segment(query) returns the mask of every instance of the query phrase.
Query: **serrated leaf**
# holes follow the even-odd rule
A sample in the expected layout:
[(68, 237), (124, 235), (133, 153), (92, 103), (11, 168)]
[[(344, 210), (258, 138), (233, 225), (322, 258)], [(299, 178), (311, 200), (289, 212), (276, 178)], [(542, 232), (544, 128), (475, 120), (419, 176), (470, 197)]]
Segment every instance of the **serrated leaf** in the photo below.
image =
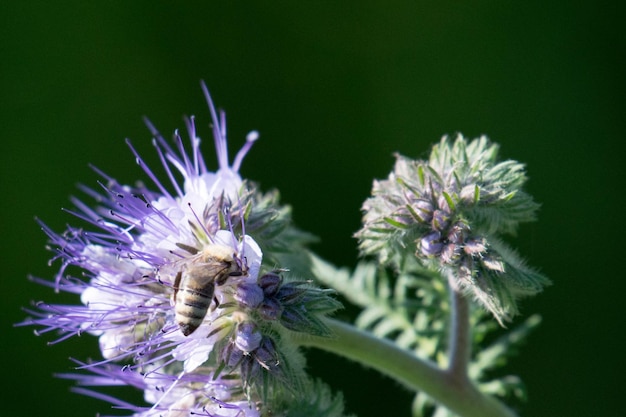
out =
[(356, 326), (363, 329), (367, 329), (371, 327), (380, 320), (385, 318), (388, 310), (378, 307), (371, 307), (362, 311), (357, 318), (355, 322)]
[(372, 329), (374, 335), (381, 338), (385, 338), (394, 333), (399, 332), (406, 328), (406, 321), (398, 320), (397, 316), (389, 318), (385, 317)]
[(538, 315), (532, 315), (515, 328), (505, 333), (499, 338), (488, 346), (482, 348), (477, 354), (469, 369), (470, 375), (473, 379), (479, 379), (488, 371), (502, 365), (506, 362), (506, 357), (514, 353), (522, 342), (541, 322), (541, 317)]

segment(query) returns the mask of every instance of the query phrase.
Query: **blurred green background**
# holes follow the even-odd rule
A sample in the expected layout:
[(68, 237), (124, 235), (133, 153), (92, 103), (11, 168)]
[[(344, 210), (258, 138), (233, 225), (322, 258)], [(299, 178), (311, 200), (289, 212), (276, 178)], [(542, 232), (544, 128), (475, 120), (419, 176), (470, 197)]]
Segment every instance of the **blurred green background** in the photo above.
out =
[[(501, 144), (501, 156), (526, 162), (530, 178), (527, 189), (543, 205), (538, 223), (523, 226), (515, 243), (526, 258), (555, 282), (541, 295), (522, 303), (523, 314), (541, 313), (545, 321), (518, 355), (503, 371), (520, 375), (528, 386), (529, 403), (519, 404), (522, 416), (626, 416), (623, 394), (626, 370), (623, 314), (626, 284), (623, 262), (624, 216), (625, 47), (624, 14), (617, 2), (469, 1), (191, 1), (25, 2), (12, 0), (0, 3), (0, 63), (1, 191), (1, 250), (3, 266), (1, 349), (6, 388), (0, 391), (3, 415), (89, 416), (110, 411), (105, 403), (68, 392), (71, 382), (53, 378), (51, 374), (70, 370), (69, 356), (81, 358), (97, 354), (96, 339), (86, 336), (46, 348), (52, 337), (34, 337), (31, 328), (14, 328), (31, 300), (70, 301), (27, 281), (28, 274), (51, 278), (57, 269), (47, 266), (46, 238), (34, 221), (36, 215), (59, 231), (73, 218), (62, 212), (78, 181), (94, 186), (98, 177), (87, 167), (90, 162), (126, 183), (144, 178), (123, 140), (128, 136), (149, 162), (157, 162), (141, 117), (146, 114), (166, 135), (183, 126), (182, 114), (195, 114), (208, 138), (208, 113), (198, 82), (205, 79), (217, 103), (227, 111), (231, 151), (239, 148), (248, 130), (257, 129), (262, 137), (245, 161), (242, 172), (267, 190), (276, 186), (293, 209), (297, 225), (322, 237), (316, 250), (336, 264), (354, 266), (357, 252), (352, 234), (360, 227), (360, 203), (368, 196), (372, 179), (386, 176), (393, 163), (393, 151), (420, 158), (444, 134), (487, 135)], [(344, 360), (311, 351), (309, 370), (346, 394), (347, 410), (362, 416), (409, 416), (410, 395), (391, 381)], [(204, 147), (208, 162), (214, 159), (210, 141)]]

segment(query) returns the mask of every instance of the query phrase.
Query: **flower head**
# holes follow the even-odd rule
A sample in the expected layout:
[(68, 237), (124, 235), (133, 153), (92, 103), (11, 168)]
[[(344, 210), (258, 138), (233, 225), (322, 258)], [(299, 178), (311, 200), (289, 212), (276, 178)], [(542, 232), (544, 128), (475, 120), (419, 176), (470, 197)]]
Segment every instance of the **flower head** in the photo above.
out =
[[(91, 374), (66, 374), (83, 385), (130, 385), (143, 389), (148, 407), (123, 406), (139, 416), (175, 415), (238, 416), (257, 416), (270, 405), (264, 402), (269, 398), (284, 399), (283, 390), (293, 396), (296, 388), (305, 378), (301, 354), (289, 346), (288, 333), (292, 331), (329, 334), (317, 316), (337, 309), (340, 305), (326, 292), (282, 276), (287, 270), (272, 270), (270, 280), (262, 272), (266, 254), (274, 268), (276, 259), (297, 259), (272, 254), (273, 249), (286, 247), (289, 240), (296, 253), (309, 237), (290, 226), (289, 210), (278, 206), (276, 194), (264, 195), (239, 175), (241, 161), (259, 135), (252, 131), (231, 165), (228, 158), (224, 112), (217, 114), (207, 88), (202, 84), (211, 115), (218, 166), (215, 171), (209, 171), (202, 156), (194, 118), (186, 119), (191, 148), (188, 152), (179, 133), (174, 134), (174, 147), (170, 146), (149, 121), (155, 147), (169, 182), (163, 183), (128, 142), (138, 164), (152, 181), (157, 191), (140, 184), (135, 186), (121, 185), (98, 169), (105, 180), (99, 191), (81, 185), (82, 190), (99, 203), (95, 208), (74, 197), (76, 209), (69, 212), (88, 224), (86, 228), (69, 227), (60, 235), (42, 223), (61, 266), (54, 282), (34, 279), (57, 290), (78, 294), (83, 305), (61, 305), (38, 303), (32, 318), (23, 323), (42, 327), (39, 333), (58, 331), (60, 341), (77, 334), (88, 333), (98, 337), (103, 361), (80, 364), (80, 368)], [(119, 404), (119, 400), (80, 387), (76, 390)]]
[(398, 155), (394, 170), (386, 180), (374, 182), (372, 196), (363, 205), (363, 228), (356, 234), (363, 255), (376, 255), (382, 263), (399, 263), (407, 253), (413, 254), (423, 264), (453, 275), (452, 285), (458, 290), (471, 294), (501, 322), (508, 319), (517, 312), (516, 297), (538, 293), (549, 280), (530, 269), (500, 241), (499, 234), (514, 233), (519, 223), (534, 220), (538, 205), (521, 189), (526, 180), (523, 165), (515, 161), (497, 162), (498, 147), (484, 136), (469, 142), (460, 135), (453, 143), (445, 136), (433, 149), (428, 161), (411, 159)]

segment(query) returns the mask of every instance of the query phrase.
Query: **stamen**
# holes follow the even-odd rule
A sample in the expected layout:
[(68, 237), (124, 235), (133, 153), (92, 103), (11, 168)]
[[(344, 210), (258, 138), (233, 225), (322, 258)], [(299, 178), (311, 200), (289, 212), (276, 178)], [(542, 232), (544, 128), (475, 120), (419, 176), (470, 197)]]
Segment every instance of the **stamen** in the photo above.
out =
[(182, 157), (182, 161), (184, 164), (184, 172), (181, 172), (188, 177), (192, 177), (198, 175), (193, 169), (192, 164), (185, 150), (184, 144), (182, 138), (179, 133), (178, 128), (174, 133), (174, 140)]
[[(159, 140), (153, 139), (152, 144), (156, 148), (158, 155), (171, 183), (172, 183), (175, 188), (179, 197), (185, 196), (178, 184), (178, 182), (173, 175), (172, 171), (170, 169), (166, 159), (163, 152), (161, 148), (162, 144)], [(166, 148), (166, 152), (169, 150)]]
[(111, 404), (116, 408), (122, 409), (135, 410), (139, 408), (129, 403), (123, 401), (113, 396), (97, 392), (89, 389), (77, 387), (73, 387), (69, 389), (73, 392), (84, 395), (101, 400), (102, 400)]
[(190, 139), (192, 146), (192, 151), (195, 171), (197, 176), (198, 175), (206, 172), (206, 166), (202, 154), (199, 149), (201, 141), (196, 133), (195, 122), (195, 115), (185, 119), (185, 121)]
[(152, 411), (156, 409), (156, 408), (165, 397), (169, 394), (185, 373), (184, 369), (172, 383), (169, 387), (150, 409)]
[(218, 165), (220, 169), (228, 169), (228, 154), (226, 140), (226, 134), (225, 127), (220, 126), (220, 120), (225, 121), (225, 117), (221, 111), (219, 120), (218, 116), (209, 92), (204, 82), (201, 82), (201, 86), (208, 104), (212, 120), (212, 127), (218, 161)]
[(235, 249), (238, 249), (238, 242), (235, 236), (234, 229), (232, 223), (232, 221), (230, 215), (230, 207), (228, 206), (224, 206), (222, 210), (226, 220), (232, 239), (232, 244)]
[(189, 202), (188, 205), (189, 208), (193, 214), (196, 220), (200, 226), (202, 230), (206, 235), (210, 237), (210, 235), (211, 235), (206, 227), (197, 214), (193, 208), (191, 204), (191, 202)]
[(233, 163), (232, 170), (238, 172), (244, 157), (248, 153), (251, 148), (253, 144), (259, 137), (259, 133), (256, 131), (250, 131), (246, 137), (246, 141), (243, 147), (239, 151), (236, 156)]
[(144, 117), (144, 122), (152, 134), (155, 141), (158, 142), (159, 146), (163, 147), (168, 154), (175, 154), (173, 150), (157, 129), (155, 127), (148, 118)]
[(159, 189), (163, 195), (170, 197), (168, 198), (173, 198), (169, 192), (165, 188), (154, 174), (145, 163), (137, 152), (132, 145), (129, 139), (125, 141), (135, 156), (137, 164), (141, 167)]

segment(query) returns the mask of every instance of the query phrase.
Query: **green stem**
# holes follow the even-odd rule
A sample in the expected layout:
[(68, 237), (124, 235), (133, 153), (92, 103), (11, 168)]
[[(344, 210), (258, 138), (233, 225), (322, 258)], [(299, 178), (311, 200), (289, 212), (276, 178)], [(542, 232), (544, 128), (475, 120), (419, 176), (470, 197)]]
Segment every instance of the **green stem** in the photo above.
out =
[(468, 378), (467, 374), (471, 351), (471, 343), (469, 319), (470, 319), (469, 304), (465, 296), (455, 289), (452, 281), (453, 277), (449, 277), (450, 285), (451, 321), (449, 341), (449, 359), (448, 372), (459, 379)]
[(324, 319), (336, 337), (326, 338), (294, 333), (294, 339), (299, 345), (319, 348), (346, 357), (378, 371), (402, 383), (414, 391), (422, 391), (454, 413), (464, 417), (515, 417), (516, 415), (504, 405), (495, 399), (479, 392), (475, 385), (466, 377), (459, 378), (455, 373), (438, 368), (435, 364), (416, 357), (412, 352), (402, 349), (385, 339), (377, 338), (367, 332), (358, 329), (348, 324), (332, 319)]

